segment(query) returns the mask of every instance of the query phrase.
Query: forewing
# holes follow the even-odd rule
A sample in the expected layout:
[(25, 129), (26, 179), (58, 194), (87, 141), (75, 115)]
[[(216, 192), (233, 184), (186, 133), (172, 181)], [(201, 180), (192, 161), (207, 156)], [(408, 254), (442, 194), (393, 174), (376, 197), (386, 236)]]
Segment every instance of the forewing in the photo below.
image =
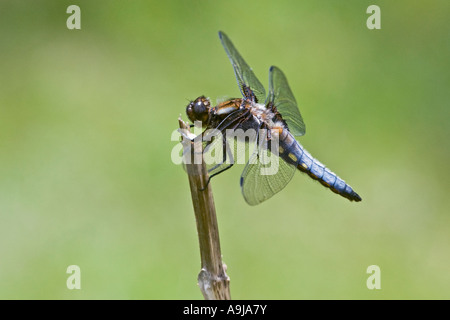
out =
[(281, 115), (283, 119), (287, 124), (289, 131), (295, 136), (301, 136), (305, 134), (306, 128), (295, 99), (284, 74), (279, 68), (272, 66), (269, 72), (269, 91), (266, 103), (266, 105), (273, 104)]
[(264, 87), (259, 81), (255, 75), (252, 70), (241, 56), (231, 41), (225, 33), (219, 31), (219, 36), (221, 40), (223, 46), (229, 58), (234, 69), (235, 74), (237, 79), (240, 90), (243, 96), (248, 99), (253, 99), (252, 94), (253, 93), (255, 97), (257, 102), (263, 103), (266, 99), (266, 95)]

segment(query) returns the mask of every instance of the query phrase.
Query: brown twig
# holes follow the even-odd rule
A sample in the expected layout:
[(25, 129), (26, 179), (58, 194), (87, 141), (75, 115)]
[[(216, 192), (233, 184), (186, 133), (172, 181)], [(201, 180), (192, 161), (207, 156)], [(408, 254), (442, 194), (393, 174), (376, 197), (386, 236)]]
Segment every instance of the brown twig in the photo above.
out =
[(184, 158), (188, 175), (192, 199), (195, 215), (199, 241), (201, 261), (201, 270), (198, 276), (198, 284), (203, 295), (206, 300), (230, 300), (229, 278), (226, 273), (226, 266), (222, 261), (218, 227), (213, 197), (210, 183), (207, 185), (209, 177), (203, 159), (201, 142), (194, 142), (190, 139), (186, 139), (190, 134), (189, 126), (179, 117), (179, 124), (180, 128), (184, 133)]

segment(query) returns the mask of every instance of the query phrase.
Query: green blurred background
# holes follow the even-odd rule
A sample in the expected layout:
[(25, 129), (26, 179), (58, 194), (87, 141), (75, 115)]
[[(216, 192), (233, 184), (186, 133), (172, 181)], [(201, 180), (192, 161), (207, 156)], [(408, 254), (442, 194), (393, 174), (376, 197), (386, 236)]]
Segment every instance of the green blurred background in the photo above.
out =
[[(0, 1), (0, 299), (203, 299), (195, 280), (201, 268), (197, 236), (187, 177), (181, 167), (172, 164), (170, 154), (177, 142), (169, 139), (188, 101), (204, 94), (214, 99), (225, 95), (239, 97), (232, 68), (216, 34), (225, 31), (265, 86), (270, 65), (277, 65), (285, 72), (306, 122), (307, 134), (299, 140), (316, 157), (343, 178), (364, 198), (361, 203), (349, 203), (299, 172), (283, 192), (257, 207), (248, 207), (239, 190), (240, 165), (212, 180), (220, 231), (223, 257), (231, 280), (231, 294), (233, 299), (450, 299), (449, 135), (449, 23), (450, 5), (448, 1), (355, 1)], [(73, 264), (81, 267), (81, 290), (66, 289), (66, 267)], [(72, 3), (81, 6), (81, 30), (66, 29), (67, 9)], [(381, 30), (368, 30), (366, 8), (373, 3), (381, 7)], [(374, 264), (381, 268), (381, 291), (366, 288), (367, 267)]]

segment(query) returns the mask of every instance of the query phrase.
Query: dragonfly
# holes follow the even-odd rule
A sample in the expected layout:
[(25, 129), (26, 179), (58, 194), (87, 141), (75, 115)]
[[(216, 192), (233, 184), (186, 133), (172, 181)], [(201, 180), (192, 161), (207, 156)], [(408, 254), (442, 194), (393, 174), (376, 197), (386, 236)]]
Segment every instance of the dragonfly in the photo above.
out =
[[(233, 98), (220, 102), (216, 106), (212, 106), (210, 99), (202, 96), (190, 102), (186, 108), (186, 114), (191, 122), (200, 121), (203, 131), (202, 138), (205, 156), (215, 150), (217, 162), (208, 163), (207, 168), (211, 178), (231, 168), (236, 162), (237, 157), (232, 153), (239, 149), (237, 146), (230, 147), (231, 142), (236, 141), (243, 142), (250, 155), (241, 175), (240, 184), (244, 199), (250, 205), (257, 205), (270, 198), (282, 190), (290, 181), (297, 170), (307, 175), (335, 193), (349, 200), (358, 202), (363, 200), (348, 184), (311, 155), (295, 138), (305, 135), (305, 125), (296, 102), (285, 75), (277, 66), (271, 66), (269, 70), (269, 82), (267, 95), (264, 87), (224, 32), (219, 32), (219, 37), (228, 57), (232, 64), (242, 98)], [(233, 134), (238, 131), (241, 136)]]

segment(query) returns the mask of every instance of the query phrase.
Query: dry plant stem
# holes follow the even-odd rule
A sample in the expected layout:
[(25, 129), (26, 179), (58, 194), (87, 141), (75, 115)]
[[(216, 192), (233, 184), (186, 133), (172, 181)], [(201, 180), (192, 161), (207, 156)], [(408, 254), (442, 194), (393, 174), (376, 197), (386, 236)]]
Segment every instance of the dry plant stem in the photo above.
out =
[[(229, 278), (226, 273), (226, 265), (223, 264), (220, 246), (219, 233), (212, 191), (210, 183), (205, 189), (205, 187), (209, 178), (204, 161), (192, 161), (197, 157), (202, 157), (202, 150), (195, 150), (193, 143), (189, 141), (191, 152), (185, 152), (185, 157), (190, 157), (190, 160), (186, 165), (195, 215), (199, 241), (201, 261), (201, 270), (198, 276), (198, 284), (203, 295), (206, 300), (230, 300)], [(179, 118), (180, 129), (189, 131), (189, 126)], [(185, 143), (184, 148), (188, 147)]]

